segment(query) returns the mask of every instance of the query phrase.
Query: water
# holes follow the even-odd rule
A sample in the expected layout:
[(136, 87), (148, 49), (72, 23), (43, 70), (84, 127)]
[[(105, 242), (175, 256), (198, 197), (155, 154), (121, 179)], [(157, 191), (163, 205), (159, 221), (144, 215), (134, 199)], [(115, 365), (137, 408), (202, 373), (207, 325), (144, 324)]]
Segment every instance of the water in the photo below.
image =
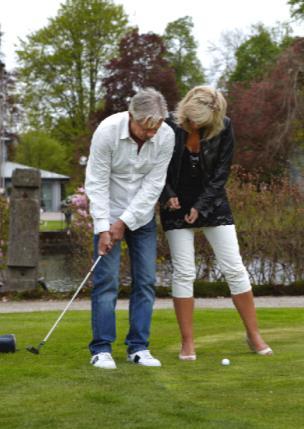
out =
[(73, 273), (70, 256), (65, 254), (53, 254), (51, 255), (41, 255), (39, 265), (39, 277), (44, 279), (45, 284), (46, 283), (48, 290), (52, 291), (61, 292), (65, 292), (70, 291), (76, 289), (79, 285), (82, 279), (75, 273)]
[[(64, 254), (52, 254), (48, 255), (41, 255), (39, 265), (39, 278), (42, 278), (46, 284), (49, 291), (60, 292), (67, 292), (76, 289), (80, 284), (87, 272), (83, 272), (83, 278), (79, 277), (79, 273), (73, 273), (71, 261), (71, 256)], [(170, 264), (163, 264), (158, 268), (156, 278), (156, 286), (169, 286), (171, 282), (171, 275)], [(122, 285), (130, 285), (130, 277), (128, 274), (122, 277)]]
[[(40, 260), (39, 269), (39, 277), (43, 277), (49, 291), (65, 292), (77, 289), (87, 272), (84, 272), (82, 276), (77, 273), (73, 272), (71, 261), (71, 256), (64, 254), (54, 254), (50, 255), (42, 255)], [(292, 266), (282, 268), (280, 264), (269, 264), (264, 263), (262, 268), (260, 259), (255, 259), (247, 267), (252, 284), (265, 284), (270, 283), (270, 277), (273, 284), (282, 284), (287, 285), (296, 279), (294, 275)], [(157, 266), (156, 282), (156, 286), (160, 286), (171, 287), (171, 276), (172, 268), (170, 262), (165, 262)], [(213, 281), (224, 280), (219, 268), (215, 263), (213, 268), (206, 273), (204, 264), (199, 263), (197, 266), (197, 277), (209, 281)], [(130, 276), (126, 273), (122, 273), (121, 283), (124, 285), (130, 285)]]

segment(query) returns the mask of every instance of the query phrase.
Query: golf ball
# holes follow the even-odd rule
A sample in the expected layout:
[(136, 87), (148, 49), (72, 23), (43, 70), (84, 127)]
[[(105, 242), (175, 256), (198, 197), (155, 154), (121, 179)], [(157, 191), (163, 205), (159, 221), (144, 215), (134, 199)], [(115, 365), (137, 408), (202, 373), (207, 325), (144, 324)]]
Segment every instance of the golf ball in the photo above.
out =
[(228, 358), (224, 358), (223, 360), (222, 358), (221, 364), (225, 366), (230, 365), (230, 360)]

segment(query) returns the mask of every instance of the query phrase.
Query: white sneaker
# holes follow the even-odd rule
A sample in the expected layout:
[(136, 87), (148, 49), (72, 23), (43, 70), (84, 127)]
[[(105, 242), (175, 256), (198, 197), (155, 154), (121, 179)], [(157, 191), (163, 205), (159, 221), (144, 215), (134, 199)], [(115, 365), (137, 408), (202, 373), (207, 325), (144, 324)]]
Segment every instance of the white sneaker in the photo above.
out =
[(161, 366), (161, 362), (157, 359), (152, 356), (149, 350), (142, 350), (128, 355), (127, 361), (135, 363), (140, 365), (154, 367), (159, 367)]
[(111, 369), (116, 369), (116, 365), (115, 362), (110, 353), (106, 352), (101, 352), (98, 354), (94, 355), (91, 359), (90, 363), (94, 366), (98, 368)]

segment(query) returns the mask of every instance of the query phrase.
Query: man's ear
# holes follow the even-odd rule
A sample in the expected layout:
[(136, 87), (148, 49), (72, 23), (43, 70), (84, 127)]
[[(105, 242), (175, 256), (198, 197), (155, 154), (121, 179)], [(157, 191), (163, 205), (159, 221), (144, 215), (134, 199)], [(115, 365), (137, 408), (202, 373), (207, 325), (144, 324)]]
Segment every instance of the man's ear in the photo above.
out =
[(133, 115), (129, 112), (128, 111), (130, 120), (133, 120)]

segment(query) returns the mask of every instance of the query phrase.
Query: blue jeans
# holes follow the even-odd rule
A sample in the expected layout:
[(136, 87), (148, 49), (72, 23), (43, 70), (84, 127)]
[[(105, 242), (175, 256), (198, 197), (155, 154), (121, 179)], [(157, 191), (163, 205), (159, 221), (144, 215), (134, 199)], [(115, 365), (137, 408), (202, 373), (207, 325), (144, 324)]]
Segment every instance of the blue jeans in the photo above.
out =
[[(134, 231), (126, 230), (125, 237), (128, 246), (131, 268), (132, 286), (129, 305), (129, 331), (126, 337), (125, 343), (128, 347), (128, 353), (133, 353), (142, 350), (147, 349), (155, 294), (156, 250), (156, 224), (154, 218), (148, 224)], [(92, 356), (101, 352), (111, 352), (111, 346), (116, 338), (116, 325), (115, 310), (119, 286), (119, 277), (121, 242), (116, 242), (111, 251), (101, 259), (93, 274), (92, 307), (92, 321), (93, 339), (89, 345)], [(99, 235), (94, 235), (94, 255), (97, 259), (98, 242)]]

